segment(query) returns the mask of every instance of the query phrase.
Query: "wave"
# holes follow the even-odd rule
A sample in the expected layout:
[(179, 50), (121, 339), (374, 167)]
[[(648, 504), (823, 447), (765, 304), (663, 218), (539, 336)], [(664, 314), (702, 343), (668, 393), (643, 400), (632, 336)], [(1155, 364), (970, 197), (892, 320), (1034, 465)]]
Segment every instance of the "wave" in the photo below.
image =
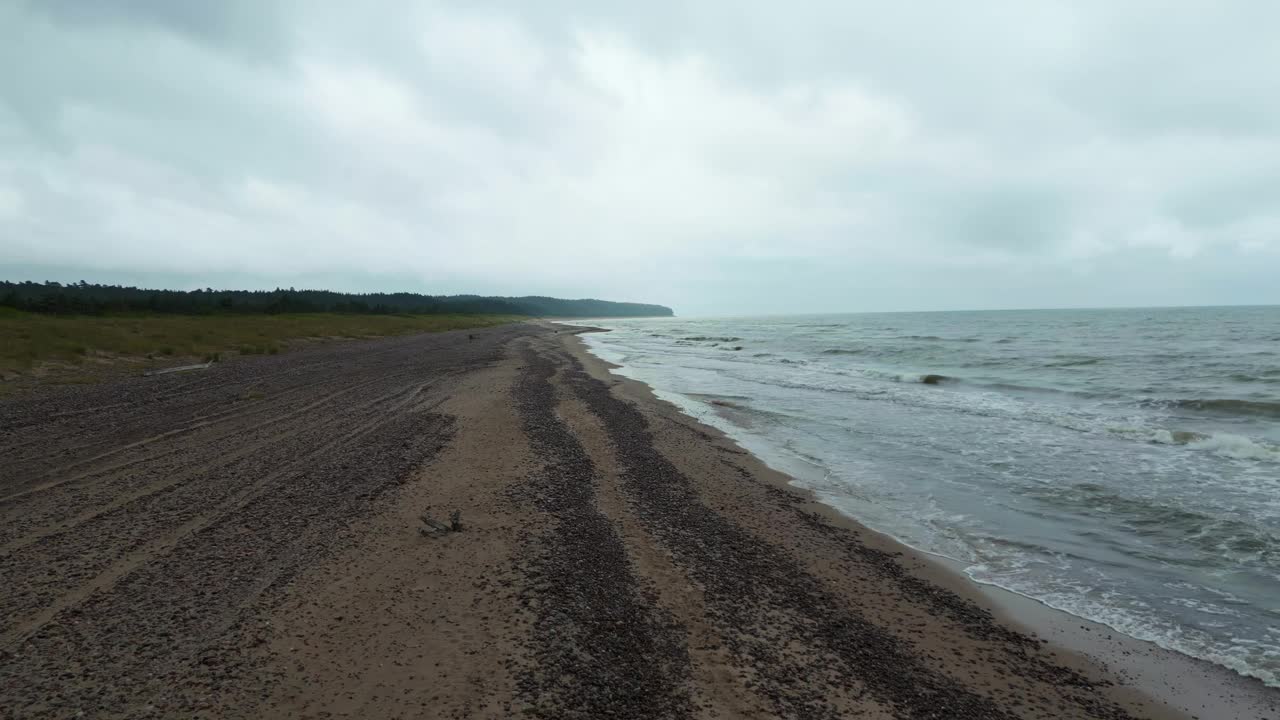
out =
[[(1146, 537), (1168, 536), (1181, 544), (1190, 545), (1210, 556), (1224, 553), (1270, 561), (1280, 550), (1280, 539), (1265, 528), (1234, 517), (1222, 517), (1198, 510), (1165, 503), (1158, 500), (1119, 492), (1098, 483), (1078, 483), (1067, 486), (1050, 486), (1036, 487), (1029, 493), (1043, 501), (1062, 507), (1083, 509), (1091, 513), (1105, 513), (1109, 516), (1121, 517), (1136, 534)], [(1149, 557), (1150, 551), (1126, 546), (1115, 546), (1116, 550), (1125, 554), (1146, 553), (1149, 559), (1171, 562), (1180, 562), (1166, 558)]]
[(1063, 359), (1054, 362), (1046, 363), (1043, 367), (1072, 367), (1094, 365), (1104, 362), (1106, 358), (1086, 356), (1061, 356)]
[[(969, 379), (936, 373), (900, 372), (890, 370), (860, 369), (859, 374), (872, 378), (904, 383), (917, 383), (930, 385), (953, 384), (965, 384), (989, 390), (1016, 393), (1030, 393), (1087, 398), (1099, 397), (1098, 393), (1076, 390), (1067, 390), (1048, 387)], [(837, 351), (827, 350), (822, 354), (857, 354), (857, 351)], [(992, 365), (1001, 366), (1000, 362)]]
[(1206, 440), (1212, 436), (1210, 434), (1191, 431), (1170, 430), (1162, 428), (1137, 428), (1120, 426), (1106, 428), (1110, 433), (1159, 444), (1176, 445), (1185, 445)]
[(832, 348), (821, 351), (821, 354), (826, 355), (854, 355), (863, 354), (871, 350), (868, 348)]
[(934, 342), (958, 342), (971, 343), (982, 342), (981, 338), (970, 337), (952, 338), (948, 338), (932, 335), (905, 335), (896, 337), (895, 339), (906, 340)]
[(742, 409), (743, 406), (731, 401), (722, 399), (713, 399), (708, 401), (710, 405), (735, 409)]
[(1189, 447), (1213, 452), (1218, 454), (1241, 459), (1266, 460), (1280, 463), (1280, 446), (1273, 445), (1263, 442), (1258, 442), (1246, 437), (1229, 433), (1212, 433), (1207, 437), (1187, 443)]
[(738, 337), (726, 336), (688, 336), (681, 338), (681, 340), (697, 342), (736, 342), (742, 339)]
[(936, 385), (959, 381), (955, 378), (939, 374), (929, 373), (907, 373), (870, 369), (864, 369), (859, 373), (869, 377), (901, 383), (914, 383), (930, 385)]
[[(1144, 426), (1108, 426), (1105, 419), (1094, 416), (1079, 416), (1066, 412), (1048, 411), (1040, 405), (1020, 405), (1019, 409), (992, 407), (976, 401), (976, 397), (965, 395), (962, 407), (948, 401), (947, 406), (963, 412), (984, 415), (1013, 413), (1022, 421), (1044, 423), (1089, 434), (1103, 433), (1139, 442), (1183, 447), (1190, 450), (1202, 451), (1229, 458), (1262, 462), (1280, 462), (1280, 446), (1236, 434), (1219, 432), (1208, 433)], [(874, 369), (859, 369), (856, 373), (840, 372), (844, 376), (851, 375), (893, 383), (935, 385), (964, 383), (963, 379), (940, 374), (899, 372)], [(860, 394), (867, 398), (878, 393), (824, 383), (789, 382), (776, 378), (766, 380), (759, 377), (735, 377), (739, 379), (799, 389)], [(1067, 391), (1004, 385), (984, 385), (987, 389), (996, 388), (1078, 395)], [(908, 400), (903, 396), (896, 401), (920, 402), (924, 396), (916, 400)]]
[(1236, 638), (1219, 639), (1166, 621), (1143, 606), (1120, 604), (1111, 599), (1103, 600), (1092, 598), (1086, 593), (1087, 587), (1074, 587), (1067, 583), (1004, 575), (990, 572), (987, 565), (978, 565), (966, 569), (966, 574), (977, 582), (996, 586), (1036, 600), (1051, 608), (1099, 623), (1128, 636), (1153, 643), (1163, 648), (1224, 667), (1243, 676), (1256, 678), (1268, 687), (1280, 687), (1280, 676), (1269, 668), (1274, 667), (1275, 646), (1263, 642)]
[(1240, 373), (1236, 373), (1226, 376), (1231, 380), (1238, 382), (1253, 383), (1262, 383), (1273, 384), (1280, 383), (1280, 371), (1264, 371), (1254, 375)]
[[(1051, 387), (1030, 385), (1007, 382), (991, 381), (972, 381), (973, 385), (992, 391), (1003, 391), (1014, 395), (1029, 394), (1055, 396), (1065, 396), (1079, 398), (1095, 398), (1108, 397), (1103, 393), (1074, 389), (1064, 389)], [(961, 382), (956, 377), (953, 382)]]
[(1280, 402), (1258, 401), (1235, 399), (1183, 399), (1180, 400), (1153, 401), (1147, 404), (1197, 411), (1228, 415), (1241, 415), (1259, 417), (1280, 418)]
[(1223, 456), (1239, 459), (1280, 462), (1280, 446), (1256, 440), (1237, 434), (1220, 432), (1206, 433), (1158, 428), (1123, 427), (1109, 427), (1105, 430), (1111, 434), (1156, 444), (1183, 446), (1191, 449), (1208, 451)]

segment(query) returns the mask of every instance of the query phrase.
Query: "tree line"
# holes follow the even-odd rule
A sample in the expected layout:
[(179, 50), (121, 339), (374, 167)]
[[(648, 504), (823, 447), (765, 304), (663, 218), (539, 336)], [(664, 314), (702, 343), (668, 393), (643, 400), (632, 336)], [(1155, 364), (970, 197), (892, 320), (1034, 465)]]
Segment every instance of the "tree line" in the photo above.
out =
[(0, 306), (35, 313), (78, 315), (99, 315), (115, 313), (220, 314), (339, 313), (362, 314), (496, 314), (550, 317), (609, 317), (672, 316), (674, 311), (662, 305), (606, 301), (593, 299), (561, 299), (541, 296), (493, 297), (474, 295), (426, 295), (414, 293), (344, 293), (322, 290), (295, 289), (255, 290), (217, 290), (209, 288), (188, 291), (152, 289), (81, 282), (73, 284), (0, 281)]

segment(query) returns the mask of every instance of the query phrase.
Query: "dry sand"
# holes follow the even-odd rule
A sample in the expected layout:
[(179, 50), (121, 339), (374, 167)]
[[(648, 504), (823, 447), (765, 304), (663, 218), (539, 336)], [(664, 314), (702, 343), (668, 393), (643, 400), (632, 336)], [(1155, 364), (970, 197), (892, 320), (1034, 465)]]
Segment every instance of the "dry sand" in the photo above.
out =
[[(563, 328), (533, 323), (481, 331), (398, 338), (226, 363), (196, 374), (164, 375), (0, 400), (0, 717), (699, 718), (1184, 718), (1085, 656), (1033, 637), (961, 576), (819, 505), (715, 431), (654, 399), (642, 385), (616, 379)], [(422, 535), (421, 514), (440, 520), (461, 510), (462, 531)]]

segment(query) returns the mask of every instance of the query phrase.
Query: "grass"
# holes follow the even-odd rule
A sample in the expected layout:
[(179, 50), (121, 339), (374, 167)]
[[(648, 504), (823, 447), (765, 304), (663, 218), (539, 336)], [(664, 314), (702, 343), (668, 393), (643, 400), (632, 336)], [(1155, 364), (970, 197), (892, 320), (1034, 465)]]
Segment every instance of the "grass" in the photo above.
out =
[(168, 364), (181, 357), (213, 362), (229, 354), (276, 354), (287, 348), (288, 342), (303, 339), (363, 338), (492, 326), (520, 319), (516, 317), (488, 315), (368, 315), (312, 314), (184, 316), (180, 315), (54, 316), (19, 312), (0, 307), (0, 370), (4, 376), (37, 372), (57, 374), (80, 373), (91, 366), (103, 367), (123, 362), (158, 361)]

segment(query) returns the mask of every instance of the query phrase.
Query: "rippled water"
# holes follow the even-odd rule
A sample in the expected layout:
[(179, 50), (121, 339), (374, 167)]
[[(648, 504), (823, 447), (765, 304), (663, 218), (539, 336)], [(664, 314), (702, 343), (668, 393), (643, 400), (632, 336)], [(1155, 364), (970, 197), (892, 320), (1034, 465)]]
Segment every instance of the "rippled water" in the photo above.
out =
[(1280, 686), (1280, 307), (1069, 311), (906, 313), (765, 318), (608, 320), (598, 323), (615, 331), (585, 336), (593, 350), (701, 418), (720, 427), (847, 513), (914, 546), (961, 560), (972, 577), (1028, 595), (1064, 610)]

